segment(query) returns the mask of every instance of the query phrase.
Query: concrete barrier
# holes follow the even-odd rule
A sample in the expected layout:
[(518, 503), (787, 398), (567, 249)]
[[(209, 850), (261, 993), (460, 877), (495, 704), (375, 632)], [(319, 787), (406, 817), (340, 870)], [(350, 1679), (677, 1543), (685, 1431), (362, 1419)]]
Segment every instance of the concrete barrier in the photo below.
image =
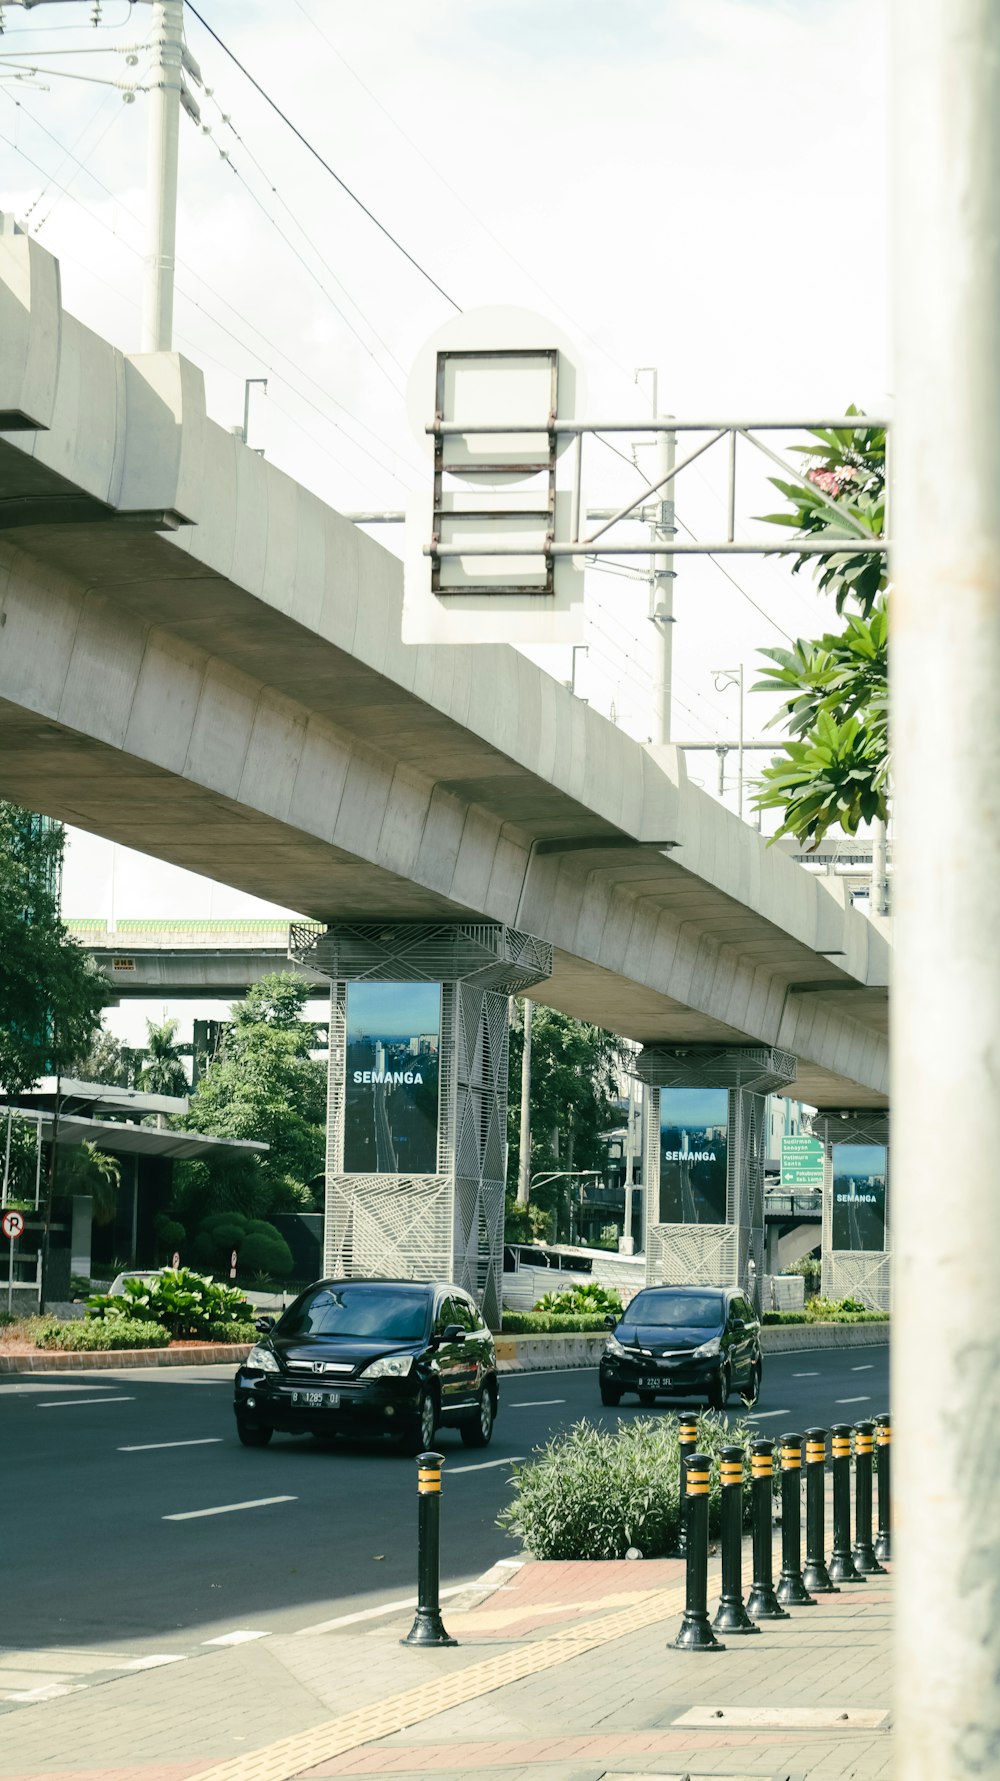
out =
[[(495, 1340), (500, 1373), (597, 1366), (606, 1340), (605, 1331), (583, 1334), (499, 1335)], [(764, 1354), (801, 1351), (807, 1349), (864, 1347), (888, 1344), (890, 1324), (881, 1322), (861, 1324), (820, 1323), (797, 1325), (764, 1325), (761, 1331), (761, 1349)]]

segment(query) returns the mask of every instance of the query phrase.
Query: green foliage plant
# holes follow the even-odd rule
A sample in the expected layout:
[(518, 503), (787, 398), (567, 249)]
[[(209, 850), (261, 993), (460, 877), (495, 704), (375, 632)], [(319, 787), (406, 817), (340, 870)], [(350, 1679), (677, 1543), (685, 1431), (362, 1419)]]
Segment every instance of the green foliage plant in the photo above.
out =
[(858, 417), (857, 427), (812, 430), (813, 444), (794, 448), (810, 460), (804, 483), (770, 479), (788, 504), (784, 510), (764, 516), (766, 522), (831, 541), (831, 552), (798, 556), (792, 568), (797, 572), (808, 564), (822, 590), (831, 593), (845, 628), (811, 641), (799, 639), (790, 649), (764, 649), (769, 665), (753, 690), (777, 693), (782, 703), (773, 722), (787, 724), (791, 738), (762, 773), (757, 805), (782, 811), (784, 819), (777, 832), (815, 847), (832, 826), (855, 834), (860, 823), (887, 819), (889, 795), (890, 755), (888, 724), (888, 607), (885, 555), (851, 548), (851, 536), (882, 537), (885, 519), (885, 432)]
[(73, 940), (60, 917), (58, 885), (63, 846), (63, 830), (14, 805), (0, 800), (0, 1085), (9, 1095), (24, 1092), (45, 1075), (67, 1069), (89, 1047), (110, 989), (87, 953)]
[(610, 1314), (620, 1318), (624, 1312), (619, 1294), (596, 1281), (592, 1281), (570, 1287), (564, 1290), (545, 1294), (534, 1306), (534, 1311), (578, 1315), (591, 1313), (600, 1319)]
[[(630, 1548), (637, 1548), (646, 1559), (667, 1556), (676, 1544), (679, 1520), (679, 1427), (676, 1415), (626, 1421), (609, 1430), (584, 1420), (554, 1438), (526, 1462), (516, 1467), (512, 1479), (513, 1499), (498, 1516), (498, 1525), (539, 1560), (622, 1559)], [(698, 1420), (698, 1446), (716, 1460), (724, 1444), (747, 1446), (755, 1431), (745, 1422), (730, 1422), (709, 1412)], [(717, 1464), (713, 1462), (709, 1498), (709, 1532), (719, 1532), (720, 1489)], [(744, 1523), (750, 1522), (750, 1485), (748, 1467), (743, 1496)]]
[(234, 1328), (253, 1321), (253, 1309), (242, 1293), (185, 1267), (165, 1271), (149, 1285), (141, 1280), (125, 1279), (123, 1295), (94, 1295), (88, 1300), (87, 1319), (123, 1318), (140, 1323), (159, 1324), (173, 1339), (206, 1339), (209, 1326)]

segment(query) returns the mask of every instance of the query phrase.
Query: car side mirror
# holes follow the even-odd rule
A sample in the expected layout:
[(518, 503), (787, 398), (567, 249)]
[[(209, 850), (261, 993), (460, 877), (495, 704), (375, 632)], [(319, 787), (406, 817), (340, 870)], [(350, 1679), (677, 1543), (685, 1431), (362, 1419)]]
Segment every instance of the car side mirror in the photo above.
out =
[(463, 1328), (456, 1324), (447, 1325), (442, 1334), (442, 1341), (446, 1343), (451, 1343), (464, 1341), (465, 1336), (465, 1332)]
[(270, 1316), (263, 1315), (255, 1318), (255, 1328), (262, 1333), (267, 1333), (273, 1329), (276, 1319)]
[(604, 1319), (604, 1327), (609, 1330), (614, 1330), (617, 1326), (618, 1321), (612, 1314), (607, 1314)]

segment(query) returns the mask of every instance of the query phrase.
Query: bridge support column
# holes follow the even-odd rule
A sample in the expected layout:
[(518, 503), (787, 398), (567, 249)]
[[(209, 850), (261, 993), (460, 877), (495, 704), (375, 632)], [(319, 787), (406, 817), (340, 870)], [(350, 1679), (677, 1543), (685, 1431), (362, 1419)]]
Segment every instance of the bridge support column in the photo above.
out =
[(636, 1074), (650, 1087), (646, 1099), (645, 1186), (647, 1283), (738, 1285), (759, 1305), (760, 1282), (764, 1271), (764, 1161), (766, 1150), (766, 1095), (793, 1080), (797, 1061), (789, 1054), (770, 1047), (646, 1046), (635, 1061)]
[(499, 1328), (505, 1181), (509, 996), (544, 980), (551, 972), (551, 949), (542, 942), (498, 923), (349, 923), (292, 930), (292, 956), (330, 978), (331, 992), (324, 1267), (329, 1274), (351, 1276), (377, 1274), (450, 1279), (473, 1294), (491, 1325)]
[(889, 1311), (891, 1299), (891, 1255), (889, 1177), (889, 1115), (882, 1110), (822, 1111), (814, 1121), (814, 1130), (825, 1146), (821, 1291), (826, 1298), (837, 1299), (849, 1296), (858, 1299), (867, 1309)]

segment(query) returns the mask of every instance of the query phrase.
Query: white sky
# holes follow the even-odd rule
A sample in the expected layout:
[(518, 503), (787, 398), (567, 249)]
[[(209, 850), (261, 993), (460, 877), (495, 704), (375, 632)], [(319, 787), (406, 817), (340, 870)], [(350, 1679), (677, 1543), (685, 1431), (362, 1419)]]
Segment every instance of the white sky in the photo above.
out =
[[(849, 401), (883, 413), (889, 400), (886, 316), (886, 0), (430, 0), (197, 0), (198, 9), (354, 189), (459, 304), (518, 303), (551, 314), (578, 343), (593, 413), (645, 413), (649, 395), (632, 384), (635, 366), (659, 366), (662, 404), (678, 414), (840, 412)], [(205, 368), (210, 413), (228, 425), (242, 419), (244, 377), (268, 377), (268, 394), (254, 391), (250, 442), (337, 507), (400, 506), (425, 472), (402, 408), (406, 374), (418, 348), (450, 308), (315, 164), (188, 12), (187, 40), (215, 97), (198, 96), (209, 135), (182, 117), (176, 345)], [(146, 100), (45, 73), (48, 91), (0, 77), (0, 199), (61, 259), (65, 304), (124, 350), (138, 349)], [(710, 564), (679, 561), (674, 634), (674, 734), (710, 738), (735, 734), (736, 694), (715, 691), (710, 669), (743, 661), (751, 683), (756, 649), (830, 624), (833, 610), (774, 560), (739, 559), (728, 564), (744, 594)], [(595, 704), (613, 697), (622, 725), (643, 734), (645, 586), (605, 575), (588, 581), (610, 644), (587, 662)], [(8, 6), (0, 53), (26, 61), (43, 50), (145, 43), (149, 6), (104, 0), (104, 29), (90, 30), (84, 5)], [(253, 898), (115, 848), (114, 909), (118, 915), (243, 914), (265, 910)], [(65, 914), (111, 915), (112, 849), (95, 838), (71, 834), (65, 876)], [(678, 517), (703, 537), (721, 524), (721, 481), (709, 462), (678, 483)], [(607, 453), (597, 453), (586, 496), (601, 505), (635, 491), (634, 475)], [(148, 58), (129, 69), (117, 55), (72, 55), (58, 64), (92, 77), (143, 78)], [(760, 734), (771, 710), (767, 698), (747, 695), (747, 734)], [(691, 774), (714, 784), (715, 755), (688, 757)], [(141, 1025), (138, 1006), (111, 1017), (121, 1032)], [(292, 238), (299, 260), (265, 214)], [(378, 535), (401, 550), (399, 532)], [(565, 653), (549, 665), (567, 675)]]

